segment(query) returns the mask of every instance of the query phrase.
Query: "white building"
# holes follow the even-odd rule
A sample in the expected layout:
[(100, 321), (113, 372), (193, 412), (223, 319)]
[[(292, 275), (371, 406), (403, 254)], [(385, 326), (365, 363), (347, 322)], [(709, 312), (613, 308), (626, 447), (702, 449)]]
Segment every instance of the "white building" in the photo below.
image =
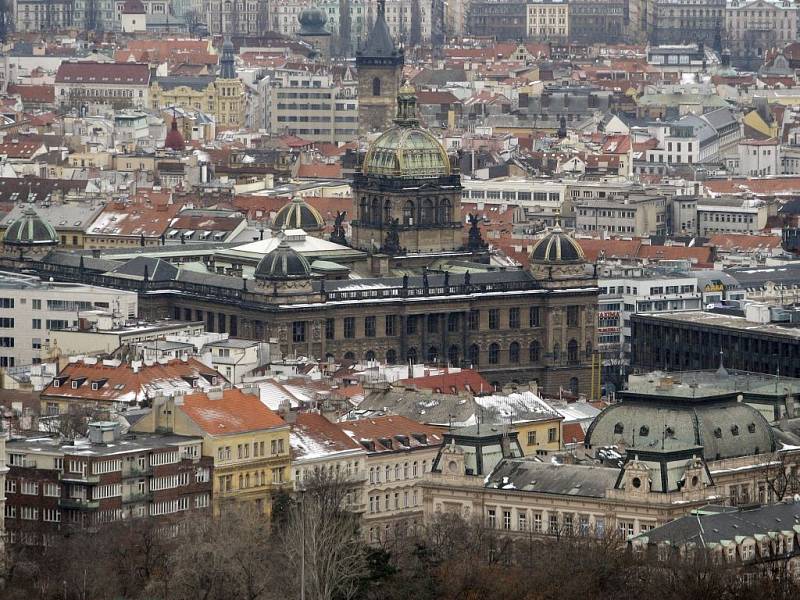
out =
[(782, 173), (781, 146), (777, 138), (772, 138), (764, 140), (749, 139), (740, 141), (738, 145), (739, 165), (738, 174), (742, 176), (757, 177), (773, 176)]
[(702, 198), (697, 200), (697, 233), (702, 236), (707, 237), (714, 234), (727, 233), (757, 233), (766, 227), (769, 214), (769, 205), (762, 200), (732, 197), (730, 198)]
[[(698, 290), (697, 277), (691, 275), (673, 274), (644, 269), (640, 267), (602, 268), (603, 273), (598, 277), (598, 286), (600, 290), (600, 313), (598, 325), (598, 342), (601, 352), (611, 358), (617, 353), (625, 366), (630, 364), (631, 338), (630, 317), (634, 314), (673, 312), (696, 310), (701, 309), (701, 295)], [(618, 344), (618, 350), (614, 348), (615, 337)]]
[(138, 310), (138, 295), (134, 292), (116, 290), (87, 285), (69, 283), (45, 282), (33, 276), (2, 272), (0, 276), (0, 368), (40, 363), (46, 358), (61, 354), (53, 338), (59, 330), (80, 326), (80, 311), (93, 310), (111, 311), (132, 319), (136, 317)]
[(60, 63), (55, 79), (55, 93), (56, 103), (62, 108), (78, 108), (82, 115), (103, 113), (110, 108), (117, 110), (127, 108), (145, 108), (149, 106), (150, 67), (146, 64), (132, 63), (111, 63), (70, 61)]
[(234, 384), (238, 384), (243, 382), (244, 377), (251, 375), (253, 370), (270, 363), (270, 347), (268, 343), (252, 340), (227, 338), (205, 344), (201, 353), (208, 356), (212, 366)]

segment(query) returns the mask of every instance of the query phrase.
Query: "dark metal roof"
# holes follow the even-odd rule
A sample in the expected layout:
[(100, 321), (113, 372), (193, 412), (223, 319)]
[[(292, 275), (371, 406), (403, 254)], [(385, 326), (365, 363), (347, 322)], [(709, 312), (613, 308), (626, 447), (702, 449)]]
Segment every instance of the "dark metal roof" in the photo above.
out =
[(8, 226), (3, 238), (3, 243), (7, 245), (18, 246), (50, 246), (57, 245), (59, 240), (58, 236), (52, 226), (41, 218), (32, 207), (26, 207), (20, 217)]
[(553, 232), (538, 242), (534, 247), (531, 253), (531, 260), (538, 262), (560, 263), (569, 262), (577, 262), (585, 260), (583, 252), (578, 243), (571, 237), (562, 232), (560, 228), (556, 228)]
[(382, 10), (379, 6), (379, 10), (373, 27), (363, 47), (359, 53), (361, 57), (375, 58), (382, 57), (394, 57), (400, 54), (393, 41)]
[(614, 488), (619, 473), (618, 469), (601, 466), (592, 466), (544, 463), (528, 459), (506, 459), (501, 462), (488, 479), (486, 487), (491, 488), (574, 496), (601, 498), (605, 496), (607, 490)]
[(289, 246), (284, 239), (275, 249), (264, 256), (257, 265), (254, 275), (257, 279), (278, 280), (309, 279), (310, 275), (310, 265), (304, 257)]

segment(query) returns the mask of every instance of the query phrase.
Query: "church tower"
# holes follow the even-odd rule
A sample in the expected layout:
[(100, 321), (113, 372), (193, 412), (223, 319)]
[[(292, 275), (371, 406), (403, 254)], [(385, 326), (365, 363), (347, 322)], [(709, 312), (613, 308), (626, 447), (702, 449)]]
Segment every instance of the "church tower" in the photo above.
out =
[(396, 112), (396, 100), (401, 83), (404, 60), (403, 50), (397, 47), (392, 39), (385, 18), (385, 0), (378, 0), (378, 13), (373, 27), (363, 47), (356, 55), (356, 63), (358, 75), (358, 101), (359, 134), (363, 135), (371, 131), (382, 131), (388, 129)]
[(219, 70), (218, 75), (214, 82), (215, 94), (215, 105), (213, 109), (217, 120), (217, 127), (223, 129), (236, 129), (244, 125), (244, 103), (245, 97), (244, 86), (237, 76), (235, 66), (235, 52), (234, 47), (230, 39), (226, 39), (223, 44), (221, 56), (219, 60)]

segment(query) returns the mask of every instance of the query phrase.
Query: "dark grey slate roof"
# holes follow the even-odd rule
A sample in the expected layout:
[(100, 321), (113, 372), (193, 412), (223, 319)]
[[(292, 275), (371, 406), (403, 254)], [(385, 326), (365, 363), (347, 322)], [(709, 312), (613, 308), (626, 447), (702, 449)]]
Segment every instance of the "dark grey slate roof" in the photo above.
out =
[(609, 467), (544, 463), (527, 459), (507, 459), (502, 461), (488, 479), (486, 487), (500, 489), (510, 489), (540, 493), (600, 498), (605, 497), (606, 490), (614, 488), (619, 473), (618, 469)]
[(112, 270), (112, 274), (131, 278), (140, 279), (144, 279), (146, 273), (148, 280), (153, 281), (168, 281), (176, 279), (179, 271), (177, 267), (170, 263), (161, 259), (148, 257), (144, 256), (140, 256), (130, 260)]
[(54, 265), (60, 265), (70, 267), (80, 267), (81, 255), (83, 258), (84, 268), (88, 271), (105, 272), (112, 271), (121, 265), (120, 262), (111, 260), (94, 258), (89, 255), (83, 254), (84, 255), (64, 252), (52, 252), (41, 261), (44, 263)]
[(198, 91), (203, 91), (213, 82), (215, 78), (211, 76), (167, 76), (157, 78), (157, 82), (162, 89), (167, 90), (171, 90), (181, 86), (185, 86)]
[(393, 41), (387, 24), (383, 14), (379, 11), (378, 16), (376, 17), (374, 25), (360, 53), (363, 57), (387, 57), (396, 54), (397, 50)]
[(792, 531), (794, 526), (800, 525), (800, 503), (790, 502), (749, 509), (687, 516), (675, 520), (639, 536), (640, 539), (645, 538), (651, 543), (669, 542), (674, 545), (681, 545), (692, 542), (702, 546), (726, 540), (734, 541), (736, 537), (751, 537), (756, 534), (766, 534), (770, 532)]
[[(524, 270), (512, 270), (508, 271), (495, 271), (470, 273), (469, 277), (471, 285), (489, 285), (493, 283), (527, 283), (534, 284), (535, 280), (529, 272)], [(333, 291), (358, 285), (361, 289), (373, 285), (380, 285), (386, 287), (403, 287), (403, 277), (383, 277), (381, 278), (370, 278), (351, 280), (325, 281), (325, 286), (327, 291)], [(444, 275), (436, 274), (428, 274), (428, 287), (439, 287), (444, 285)], [(420, 276), (409, 276), (408, 281), (409, 288), (424, 288), (424, 278)], [(448, 281), (450, 285), (464, 285), (466, 274), (453, 274), (449, 275)]]
[(743, 268), (726, 269), (724, 272), (730, 275), (740, 283), (743, 288), (759, 288), (769, 281), (781, 284), (800, 284), (800, 263), (794, 264), (785, 264), (778, 266), (772, 266), (752, 268), (742, 267)]

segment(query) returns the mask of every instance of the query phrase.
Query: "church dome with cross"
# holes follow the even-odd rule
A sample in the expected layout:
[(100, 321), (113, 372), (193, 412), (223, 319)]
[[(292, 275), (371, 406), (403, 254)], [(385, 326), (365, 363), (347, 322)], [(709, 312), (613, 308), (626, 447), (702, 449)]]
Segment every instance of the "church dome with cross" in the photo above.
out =
[(394, 121), (395, 125), (379, 136), (369, 147), (362, 166), (363, 175), (420, 179), (451, 175), (450, 161), (445, 149), (435, 136), (420, 127), (416, 114), (416, 97), (414, 88), (406, 83), (399, 91), (397, 115)]

